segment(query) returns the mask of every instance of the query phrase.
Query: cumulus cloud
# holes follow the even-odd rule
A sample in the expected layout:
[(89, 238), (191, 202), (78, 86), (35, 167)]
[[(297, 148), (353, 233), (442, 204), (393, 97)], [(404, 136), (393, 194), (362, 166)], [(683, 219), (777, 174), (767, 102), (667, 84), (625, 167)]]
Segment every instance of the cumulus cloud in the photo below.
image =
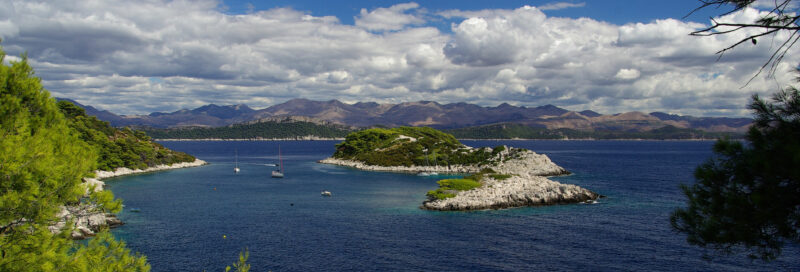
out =
[(543, 13), (535, 8), (526, 6), (522, 8), (502, 14), (490, 16), (468, 18), (453, 28), (454, 38), (452, 42), (448, 43), (444, 49), (445, 54), (456, 64), (464, 64), (478, 66), (490, 66), (511, 63), (526, 57), (533, 58), (545, 52), (550, 45), (551, 41), (544, 24), (546, 17)]
[[(120, 0), (75, 2), (12, 0), (10, 4), (0, 6), (0, 29), (4, 50), (12, 56), (27, 52), (31, 64), (52, 94), (123, 114), (135, 114), (191, 108), (207, 104), (247, 104), (258, 109), (298, 97), (322, 100), (396, 102), (431, 100), (442, 102), (471, 102), (491, 107), (504, 102), (530, 106), (552, 104), (574, 110), (592, 109), (599, 112), (660, 111), (698, 115), (748, 116), (745, 106), (751, 93), (769, 94), (777, 85), (791, 83), (791, 67), (800, 61), (795, 48), (790, 51), (779, 70), (776, 80), (759, 78), (742, 88), (769, 56), (769, 49), (789, 36), (785, 33), (760, 39), (757, 45), (746, 44), (726, 54), (718, 61), (715, 52), (741, 39), (746, 33), (694, 38), (687, 33), (710, 24), (669, 19), (618, 25), (586, 18), (573, 19), (547, 16), (540, 10), (568, 5), (468, 11), (450, 10), (430, 14), (414, 2), (360, 12), (353, 25), (342, 24), (336, 17), (318, 16), (286, 7), (238, 14), (222, 13), (214, 0), (186, 1), (154, 0), (134, 3)], [(762, 15), (763, 11), (747, 9), (716, 20), (734, 22), (746, 22)], [(443, 32), (427, 24), (438, 19), (452, 20), (451, 32)]]
[(378, 31), (389, 30), (399, 30), (408, 25), (419, 25), (426, 22), (419, 15), (406, 13), (409, 11), (419, 9), (419, 4), (411, 2), (410, 3), (406, 3), (394, 5), (388, 8), (380, 8), (370, 11), (362, 8), (359, 15), (355, 17), (355, 25), (370, 30)]

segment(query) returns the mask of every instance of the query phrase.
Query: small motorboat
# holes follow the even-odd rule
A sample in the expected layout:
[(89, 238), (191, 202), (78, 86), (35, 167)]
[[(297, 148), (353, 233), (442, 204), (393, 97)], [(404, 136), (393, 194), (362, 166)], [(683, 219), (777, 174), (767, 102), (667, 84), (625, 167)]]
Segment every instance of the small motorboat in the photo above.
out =
[(328, 196), (328, 197), (332, 196), (331, 192), (326, 190), (323, 190), (321, 193), (322, 196)]

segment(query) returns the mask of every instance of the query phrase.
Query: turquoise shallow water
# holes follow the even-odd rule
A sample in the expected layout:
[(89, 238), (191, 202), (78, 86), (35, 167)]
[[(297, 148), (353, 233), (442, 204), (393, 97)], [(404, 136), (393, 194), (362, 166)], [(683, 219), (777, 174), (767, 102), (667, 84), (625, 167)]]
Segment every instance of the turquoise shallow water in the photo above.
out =
[[(686, 271), (800, 270), (800, 250), (795, 244), (788, 247), (779, 261), (766, 264), (739, 256), (718, 256), (709, 261), (700, 257), (705, 252), (686, 244), (684, 237), (669, 229), (668, 216), (674, 208), (684, 204), (678, 184), (691, 182), (694, 167), (709, 157), (712, 142), (604, 141), (464, 141), (470, 146), (495, 146), (501, 144), (527, 148), (544, 154), (575, 174), (553, 179), (582, 186), (607, 196), (595, 205), (573, 205), (472, 212), (433, 212), (418, 209), (426, 191), (436, 188), (436, 179), (405, 174), (367, 172), (315, 163), (333, 153), (333, 141), (287, 141), (283, 142), (163, 142), (164, 146), (189, 153), (212, 163), (208, 166), (108, 179), (108, 188), (127, 205), (119, 217), (127, 223), (113, 232), (135, 250), (147, 255), (154, 271), (222, 271), (235, 260), (243, 247), (250, 250), (250, 261), (254, 271), (366, 270), (517, 271), (566, 270), (611, 271), (627, 270)], [(268, 163), (277, 163), (278, 144), (282, 148), (286, 179), (271, 179)], [(233, 174), (234, 150), (238, 150), (241, 174)], [(331, 190), (333, 197), (320, 197), (320, 190)], [(142, 212), (132, 213), (129, 208), (138, 208)]]

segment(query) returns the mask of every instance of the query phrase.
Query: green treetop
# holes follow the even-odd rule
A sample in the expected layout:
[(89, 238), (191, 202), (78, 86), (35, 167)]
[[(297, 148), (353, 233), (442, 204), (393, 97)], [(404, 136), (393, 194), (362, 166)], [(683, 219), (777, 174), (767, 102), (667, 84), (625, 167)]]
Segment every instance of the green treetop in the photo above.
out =
[(70, 228), (54, 234), (47, 228), (57, 220), (56, 215), (61, 206), (79, 202), (83, 199), (95, 202), (97, 209), (112, 211), (119, 209), (119, 202), (113, 201), (109, 191), (83, 198), (85, 191), (81, 179), (94, 169), (97, 159), (97, 151), (81, 139), (59, 110), (55, 102), (44, 89), (23, 55), (22, 61), (13, 61), (5, 65), (5, 54), (0, 48), (0, 96), (0, 271), (147, 271), (149, 267), (143, 257), (131, 256), (124, 246), (105, 233), (87, 245), (79, 245), (69, 239)]
[(697, 184), (682, 187), (688, 199), (688, 207), (675, 210), (671, 218), (672, 227), (686, 234), (689, 243), (717, 250), (725, 254), (746, 249), (751, 257), (771, 260), (780, 255), (781, 249), (786, 242), (800, 242), (800, 178), (800, 92), (792, 87), (789, 91), (780, 91), (774, 98), (774, 103), (768, 103), (754, 96), (750, 108), (754, 110), (756, 119), (746, 136), (747, 146), (737, 141), (720, 140), (714, 145), (715, 158), (699, 166), (695, 172)]

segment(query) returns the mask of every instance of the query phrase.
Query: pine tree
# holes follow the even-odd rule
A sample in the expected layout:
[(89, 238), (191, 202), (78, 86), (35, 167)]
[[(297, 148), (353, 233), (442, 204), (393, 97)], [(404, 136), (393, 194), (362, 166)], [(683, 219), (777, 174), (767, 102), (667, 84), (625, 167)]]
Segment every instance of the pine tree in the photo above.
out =
[(762, 100), (756, 94), (750, 107), (755, 113), (755, 120), (746, 137), (746, 144), (737, 141), (719, 140), (714, 147), (716, 157), (699, 166), (695, 172), (697, 183), (691, 186), (683, 186), (683, 190), (688, 199), (688, 207), (677, 209), (670, 218), (674, 229), (687, 234), (687, 239), (689, 243), (716, 250), (722, 253), (731, 253), (739, 251), (747, 251), (750, 257), (771, 260), (778, 258), (785, 243), (800, 243), (800, 164), (800, 92), (794, 88), (775, 94), (772, 103)]
[(21, 61), (12, 61), (9, 66), (5, 64), (5, 54), (0, 47), (0, 93), (0, 271), (146, 271), (150, 269), (144, 257), (134, 256), (108, 233), (102, 233), (87, 245), (78, 244), (69, 239), (70, 228), (53, 233), (48, 229), (57, 219), (56, 214), (63, 205), (74, 204), (84, 201), (94, 201), (98, 209), (113, 211), (119, 209), (119, 202), (112, 200), (111, 193), (107, 191), (84, 198), (85, 189), (80, 178), (88, 175), (95, 166), (97, 159), (97, 151), (79, 138), (76, 132), (68, 126), (67, 121), (58, 108), (55, 101), (43, 87), (23, 54)]

